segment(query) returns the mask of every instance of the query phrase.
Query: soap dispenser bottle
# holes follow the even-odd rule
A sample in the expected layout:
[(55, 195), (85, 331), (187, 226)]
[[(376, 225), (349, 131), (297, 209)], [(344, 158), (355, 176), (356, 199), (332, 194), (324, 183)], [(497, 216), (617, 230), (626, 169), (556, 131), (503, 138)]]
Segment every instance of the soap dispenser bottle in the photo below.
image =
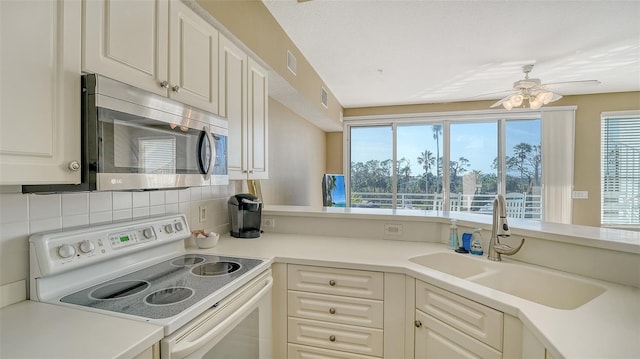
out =
[(454, 250), (459, 248), (459, 243), (457, 226), (456, 221), (455, 219), (452, 219), (451, 222), (450, 232), (449, 233), (448, 248)]
[(476, 228), (473, 233), (472, 235), (471, 242), (470, 253), (476, 255), (481, 255), (483, 254), (482, 243), (481, 244), (482, 238), (481, 233), (479, 228)]

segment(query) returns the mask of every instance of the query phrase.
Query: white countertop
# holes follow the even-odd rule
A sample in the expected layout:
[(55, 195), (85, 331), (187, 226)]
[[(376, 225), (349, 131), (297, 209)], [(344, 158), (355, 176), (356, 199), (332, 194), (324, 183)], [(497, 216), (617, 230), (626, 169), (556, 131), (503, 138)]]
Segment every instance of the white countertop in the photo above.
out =
[(0, 357), (4, 359), (17, 358), (111, 358), (131, 358), (141, 353), (163, 338), (163, 327), (65, 307), (32, 301), (23, 301), (0, 309)]
[(420, 255), (438, 252), (450, 252), (444, 244), (400, 241), (327, 237), (306, 235), (266, 233), (258, 239), (240, 239), (223, 236), (216, 247), (205, 250), (190, 248), (198, 252), (266, 258), (272, 259), (276, 262), (327, 266), (401, 273), (417, 278), (499, 310), (519, 318), (537, 338), (557, 358), (640, 358), (640, 289), (597, 280), (588, 280), (606, 288), (605, 292), (593, 300), (574, 310), (560, 310), (538, 304), (412, 263), (409, 258)]
[[(530, 220), (509, 218), (509, 223), (512, 233), (525, 236), (605, 249), (635, 253), (640, 253), (640, 231), (633, 231), (608, 228), (546, 222)], [(351, 208), (269, 205), (263, 208), (263, 215), (278, 215), (329, 218), (380, 219), (400, 219), (406, 221), (428, 221), (449, 224), (453, 218), (462, 226), (480, 227), (491, 231), (492, 216), (465, 212), (432, 211), (403, 209), (385, 209)]]

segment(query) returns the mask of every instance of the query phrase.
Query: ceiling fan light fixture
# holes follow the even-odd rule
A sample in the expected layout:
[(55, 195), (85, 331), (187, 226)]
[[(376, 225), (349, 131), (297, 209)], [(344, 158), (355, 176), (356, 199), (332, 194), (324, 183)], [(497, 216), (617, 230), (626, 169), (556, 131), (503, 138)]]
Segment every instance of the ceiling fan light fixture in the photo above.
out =
[(516, 94), (512, 95), (508, 102), (510, 102), (513, 107), (517, 107), (521, 105), (522, 105), (524, 98), (522, 94)]
[(531, 109), (537, 109), (541, 108), (543, 104), (542, 97), (540, 96), (536, 96), (536, 97), (529, 100), (529, 104)]
[(551, 102), (554, 96), (555, 95), (551, 92), (547, 91), (540, 91), (536, 96), (536, 98), (540, 98), (540, 99), (544, 105), (545, 103), (545, 105)]
[(506, 100), (508, 101), (504, 101), (502, 104), (505, 109), (509, 111), (513, 108), (513, 106), (510, 101), (511, 100)]

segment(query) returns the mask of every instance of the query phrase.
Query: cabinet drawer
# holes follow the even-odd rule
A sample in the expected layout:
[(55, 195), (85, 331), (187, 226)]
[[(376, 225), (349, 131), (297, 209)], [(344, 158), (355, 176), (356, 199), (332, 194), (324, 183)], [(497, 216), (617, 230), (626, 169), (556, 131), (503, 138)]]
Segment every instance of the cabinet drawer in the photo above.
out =
[(420, 326), (415, 328), (415, 359), (430, 358), (473, 358), (498, 359), (502, 358), (502, 353), (483, 343), (470, 337), (434, 318), (416, 309), (416, 322), (420, 321)]
[(376, 356), (383, 356), (383, 331), (379, 329), (360, 327), (334, 323), (294, 318), (289, 317), (288, 320), (288, 342), (293, 343), (307, 345), (336, 350), (345, 351), (353, 353)]
[(416, 281), (416, 308), (489, 345), (498, 350), (502, 351), (503, 325), (503, 313), (436, 287), (420, 281)]
[(289, 291), (288, 296), (288, 315), (297, 317), (327, 321), (346, 324), (364, 326), (383, 329), (383, 302), (376, 300), (340, 296), (336, 296), (305, 292), (293, 291)]
[(288, 288), (295, 290), (347, 296), (383, 300), (383, 273), (378, 272), (308, 266), (292, 265), (288, 265)]
[(353, 353), (336, 351), (332, 350), (314, 347), (298, 345), (289, 343), (288, 346), (288, 359), (377, 359), (377, 357), (362, 355)]

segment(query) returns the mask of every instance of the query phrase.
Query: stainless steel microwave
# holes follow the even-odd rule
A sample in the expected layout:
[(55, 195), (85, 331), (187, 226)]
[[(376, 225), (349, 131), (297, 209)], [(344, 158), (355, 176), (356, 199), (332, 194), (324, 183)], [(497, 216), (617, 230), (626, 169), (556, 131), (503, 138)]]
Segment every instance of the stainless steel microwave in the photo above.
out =
[(82, 165), (82, 183), (77, 185), (43, 185), (23, 186), (23, 192), (105, 191), (148, 190), (228, 184), (227, 152), (228, 124), (225, 118), (96, 74), (82, 75)]

